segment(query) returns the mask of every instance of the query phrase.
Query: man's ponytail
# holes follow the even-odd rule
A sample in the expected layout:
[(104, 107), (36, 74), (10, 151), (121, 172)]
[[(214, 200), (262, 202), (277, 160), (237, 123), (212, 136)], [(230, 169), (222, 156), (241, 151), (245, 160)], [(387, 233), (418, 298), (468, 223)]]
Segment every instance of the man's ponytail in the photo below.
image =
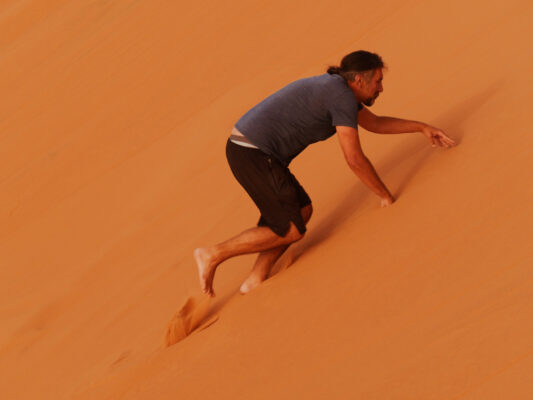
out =
[(381, 57), (377, 54), (362, 50), (358, 50), (347, 55), (341, 60), (340, 66), (330, 66), (327, 70), (327, 74), (338, 74), (343, 77), (347, 81), (353, 81), (356, 74), (364, 73), (385, 67)]
[(341, 67), (334, 66), (330, 66), (327, 71), (328, 74), (339, 74), (341, 69), (339, 68)]

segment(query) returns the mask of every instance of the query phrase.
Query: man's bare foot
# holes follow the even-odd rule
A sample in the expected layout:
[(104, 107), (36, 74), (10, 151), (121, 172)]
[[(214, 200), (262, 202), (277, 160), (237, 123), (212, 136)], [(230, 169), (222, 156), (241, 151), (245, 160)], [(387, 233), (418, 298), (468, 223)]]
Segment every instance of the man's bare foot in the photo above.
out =
[(245, 294), (249, 292), (255, 288), (260, 284), (266, 279), (266, 274), (264, 273), (259, 273), (255, 271), (252, 271), (252, 272), (248, 277), (242, 284), (240, 287), (240, 290), (241, 294)]
[(208, 294), (214, 298), (215, 294), (212, 286), (214, 275), (217, 265), (214, 259), (212, 252), (209, 251), (209, 248), (198, 248), (194, 250), (194, 257), (197, 264), (201, 288), (204, 293)]

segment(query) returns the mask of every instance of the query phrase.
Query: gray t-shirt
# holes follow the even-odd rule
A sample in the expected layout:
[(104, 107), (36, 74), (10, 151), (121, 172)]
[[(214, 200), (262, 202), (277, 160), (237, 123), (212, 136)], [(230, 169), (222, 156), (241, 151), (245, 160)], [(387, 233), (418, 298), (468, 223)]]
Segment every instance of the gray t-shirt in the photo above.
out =
[(252, 108), (236, 122), (235, 127), (256, 146), (264, 152), (278, 159), (282, 164), (287, 165), (302, 151), (310, 144), (327, 139), (336, 132), (336, 126), (349, 126), (357, 129), (357, 118), (358, 112), (363, 106), (358, 103), (354, 94), (340, 75), (326, 74), (301, 79), (293, 82), (274, 93)]

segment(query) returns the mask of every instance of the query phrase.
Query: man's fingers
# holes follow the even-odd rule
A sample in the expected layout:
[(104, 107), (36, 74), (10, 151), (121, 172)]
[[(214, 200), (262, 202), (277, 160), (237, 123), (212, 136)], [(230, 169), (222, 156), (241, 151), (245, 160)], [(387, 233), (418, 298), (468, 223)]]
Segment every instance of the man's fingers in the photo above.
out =
[(444, 138), (440, 137), (438, 137), (438, 139), (440, 147), (448, 147), (448, 145), (444, 140)]
[(444, 142), (446, 146), (447, 147), (451, 147), (455, 145), (455, 144), (456, 143), (451, 140), (445, 140)]
[(449, 138), (447, 138), (447, 137), (443, 135), (439, 137), (439, 140), (442, 142), (440, 143), (447, 144), (451, 144)]
[(439, 134), (431, 137), (434, 139), (433, 143), (433, 147), (435, 147), (435, 143), (441, 147), (449, 148), (455, 145), (455, 142), (450, 138), (443, 134)]
[(455, 145), (455, 141), (447, 136), (443, 134), (440, 135), (440, 140), (444, 143), (448, 144), (449, 145)]
[(431, 142), (433, 148), (438, 146), (448, 148), (456, 145), (455, 141), (448, 137), (444, 132), (439, 129), (431, 127), (428, 127), (428, 129), (424, 130), (424, 133), (428, 138)]

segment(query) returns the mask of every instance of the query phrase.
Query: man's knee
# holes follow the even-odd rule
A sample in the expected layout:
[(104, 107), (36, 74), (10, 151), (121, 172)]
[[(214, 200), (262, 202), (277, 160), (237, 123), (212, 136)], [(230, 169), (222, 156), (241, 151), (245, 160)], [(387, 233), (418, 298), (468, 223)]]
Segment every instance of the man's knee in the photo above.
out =
[[(300, 240), (304, 237), (305, 233), (301, 233), (293, 222), (291, 220), (290, 227), (288, 233), (283, 237), (287, 239), (287, 243), (292, 243)], [(304, 224), (307, 224), (312, 214), (313, 210), (312, 206), (313, 205), (309, 204), (301, 208), (301, 213)]]
[(300, 232), (293, 222), (292, 223), (291, 221), (289, 230), (287, 233), (284, 237), (287, 241), (287, 243), (292, 243), (297, 241), (303, 238), (305, 233), (300, 233)]
[(312, 204), (309, 204), (301, 208), (301, 213), (304, 223), (307, 224), (311, 217), (313, 211)]

